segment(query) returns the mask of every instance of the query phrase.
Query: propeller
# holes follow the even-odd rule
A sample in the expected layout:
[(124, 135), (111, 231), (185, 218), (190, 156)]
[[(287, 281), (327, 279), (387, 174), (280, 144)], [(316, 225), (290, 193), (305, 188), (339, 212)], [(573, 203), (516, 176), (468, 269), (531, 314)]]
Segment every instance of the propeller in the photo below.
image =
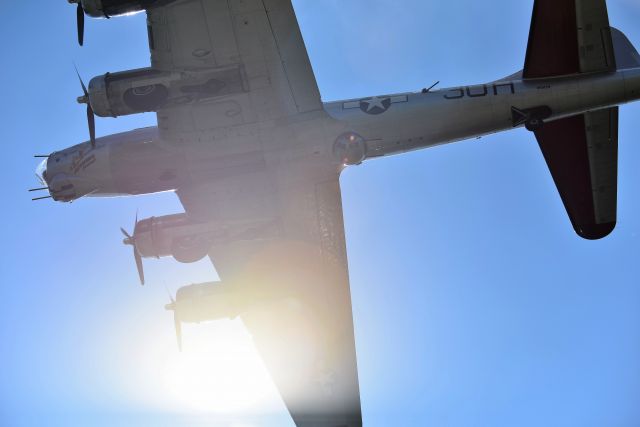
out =
[(171, 303), (166, 305), (165, 308), (166, 310), (174, 312), (174, 322), (178, 347), (179, 351), (182, 352), (182, 324), (177, 312), (177, 305), (176, 301), (169, 292), (169, 296)]
[[(144, 286), (145, 280), (142, 258), (138, 250), (137, 249), (136, 244), (135, 237), (130, 235), (124, 228), (120, 228), (121, 231), (125, 238), (123, 241), (124, 244), (133, 246), (133, 253), (137, 269), (141, 284)], [(134, 231), (138, 223), (138, 216), (136, 213), (136, 218), (135, 222)]]
[(85, 13), (81, 1), (78, 1), (77, 12), (77, 26), (78, 38), (78, 42), (80, 46), (83, 46), (84, 40)]
[(82, 0), (67, 0), (71, 4), (77, 4), (77, 26), (78, 42), (80, 46), (83, 46), (84, 40), (85, 15), (85, 12), (82, 4)]
[(87, 118), (91, 144), (92, 148), (96, 148), (95, 122), (95, 115), (91, 105), (89, 94), (87, 88), (78, 71), (76, 66), (76, 73), (80, 82), (83, 92), (83, 96), (77, 99), (78, 103), (87, 105)]

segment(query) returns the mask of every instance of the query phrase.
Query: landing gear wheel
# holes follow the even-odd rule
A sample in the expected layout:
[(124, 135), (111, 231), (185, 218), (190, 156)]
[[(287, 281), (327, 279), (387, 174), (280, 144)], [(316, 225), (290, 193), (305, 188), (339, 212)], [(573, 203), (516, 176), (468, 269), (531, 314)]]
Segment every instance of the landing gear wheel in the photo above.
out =
[(535, 132), (539, 130), (544, 126), (544, 122), (542, 119), (536, 118), (531, 118), (525, 123), (525, 127), (528, 131)]

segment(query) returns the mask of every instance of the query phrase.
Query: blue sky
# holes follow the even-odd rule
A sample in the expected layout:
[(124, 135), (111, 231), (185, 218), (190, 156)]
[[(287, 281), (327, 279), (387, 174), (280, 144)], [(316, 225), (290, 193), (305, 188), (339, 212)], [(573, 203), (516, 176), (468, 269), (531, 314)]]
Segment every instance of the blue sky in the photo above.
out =
[[(640, 235), (639, 104), (621, 108), (619, 226), (613, 235), (600, 242), (584, 242), (574, 234), (533, 136), (522, 130), (380, 160), (345, 171), (342, 182), (364, 417), (366, 426), (637, 426), (640, 421)], [(5, 193), (2, 216), (4, 248), (0, 263), (0, 284), (4, 301), (0, 324), (0, 426), (172, 426), (215, 425), (235, 427), (292, 425), (241, 324), (229, 322), (185, 328), (187, 354), (177, 354), (171, 316), (162, 309), (171, 293), (184, 284), (212, 280), (216, 274), (207, 262), (186, 266), (167, 260), (146, 262), (149, 287), (139, 287), (130, 250), (122, 245), (119, 227), (131, 228), (137, 209), (143, 218), (182, 210), (173, 194), (136, 198), (80, 201), (71, 205), (31, 201), (26, 189), (36, 186), (33, 154), (46, 153), (86, 140), (85, 110), (74, 101), (81, 92), (72, 66), (74, 61), (86, 79), (104, 73), (149, 65), (144, 15), (87, 23), (86, 48), (75, 45), (75, 10), (64, 1), (0, 3), (5, 57), (0, 73), (3, 90), (1, 138), (5, 152), (1, 175)], [(295, 0), (295, 5), (324, 100), (417, 90), (438, 80), (445, 86), (479, 83), (505, 76), (522, 67), (533, 1)], [(640, 8), (634, 0), (608, 0), (611, 22), (640, 47)], [(98, 121), (98, 136), (156, 123), (154, 114)], [(198, 342), (215, 342), (217, 347), (199, 347)]]

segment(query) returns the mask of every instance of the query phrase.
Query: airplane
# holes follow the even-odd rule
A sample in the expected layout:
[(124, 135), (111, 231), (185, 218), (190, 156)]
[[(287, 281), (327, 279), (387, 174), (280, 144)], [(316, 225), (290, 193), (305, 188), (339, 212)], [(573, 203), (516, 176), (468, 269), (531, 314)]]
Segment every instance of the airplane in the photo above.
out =
[[(78, 101), (87, 105), (90, 140), (47, 156), (36, 171), (44, 187), (53, 201), (70, 202), (86, 197), (128, 196), (175, 191), (186, 211), (182, 214), (136, 220), (132, 234), (123, 229), (124, 243), (132, 247), (141, 283), (145, 282), (142, 259), (172, 257), (187, 264), (209, 257), (219, 274), (222, 282), (184, 286), (166, 308), (174, 313), (179, 347), (182, 343), (181, 323), (240, 317), (249, 331), (297, 426), (362, 426), (362, 421), (339, 177), (344, 169), (370, 160), (523, 127), (531, 131), (538, 142), (576, 234), (585, 239), (598, 240), (610, 235), (617, 223), (618, 106), (640, 99), (640, 55), (623, 33), (609, 25), (606, 0), (534, 0), (532, 22), (522, 71), (485, 84), (377, 96), (322, 103), (291, 0), (68, 0), (78, 6), (79, 43), (83, 44), (84, 16), (111, 18), (144, 10), (147, 15), (151, 67), (107, 74), (92, 79)], [(158, 126), (96, 138), (94, 117), (116, 117), (156, 111)]]

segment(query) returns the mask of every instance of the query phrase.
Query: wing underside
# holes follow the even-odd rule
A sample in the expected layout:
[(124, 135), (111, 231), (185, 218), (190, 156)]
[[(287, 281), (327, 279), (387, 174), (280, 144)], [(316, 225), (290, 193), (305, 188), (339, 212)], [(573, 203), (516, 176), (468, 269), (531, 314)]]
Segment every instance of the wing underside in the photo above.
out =
[[(581, 237), (588, 239), (600, 239), (611, 233), (616, 224), (617, 195), (618, 107), (545, 123), (535, 134), (574, 228)], [(610, 27), (605, 0), (535, 0), (531, 28), (523, 75), (524, 79), (552, 78), (562, 76), (612, 72), (617, 69), (614, 38), (620, 39), (620, 33)], [(623, 40), (618, 40), (617, 45), (624, 45)]]
[(206, 73), (210, 78), (200, 89), (188, 87), (182, 104), (158, 111), (158, 124), (164, 139), (181, 141), (203, 138), (202, 133), (222, 128), (257, 123), (322, 109), (319, 92), (292, 4), (290, 0), (185, 0), (148, 10), (148, 28), (152, 67), (157, 70), (196, 75)]
[(190, 76), (206, 74), (210, 80), (196, 87), (187, 86), (183, 104), (158, 111), (158, 125), (163, 141), (183, 145), (191, 169), (191, 181), (177, 191), (188, 215), (194, 220), (217, 223), (221, 238), (208, 252), (223, 282), (243, 298), (241, 317), (253, 337), (256, 345), (296, 424), (305, 427), (323, 426), (348, 427), (362, 426), (353, 324), (337, 166), (325, 161), (307, 161), (306, 145), (314, 129), (299, 139), (274, 125), (293, 116), (323, 114), (319, 93), (291, 0), (184, 0), (148, 10), (149, 39), (153, 69)]
[[(244, 309), (241, 316), (257, 347), (297, 426), (303, 427), (326, 426), (354, 427), (362, 425), (356, 361), (356, 357), (338, 172), (309, 166), (276, 169), (260, 178), (271, 190), (269, 199), (253, 210), (254, 219), (262, 218), (264, 226), (254, 228), (251, 234), (213, 247), (210, 256), (223, 281), (244, 295)], [(216, 185), (195, 192), (183, 191), (178, 193), (187, 213), (202, 217), (204, 212), (214, 212), (216, 205), (228, 203), (225, 215), (231, 224), (237, 206), (237, 214), (246, 216), (244, 197), (255, 199), (253, 194), (222, 200), (209, 195)], [(219, 214), (216, 220), (225, 221)]]

